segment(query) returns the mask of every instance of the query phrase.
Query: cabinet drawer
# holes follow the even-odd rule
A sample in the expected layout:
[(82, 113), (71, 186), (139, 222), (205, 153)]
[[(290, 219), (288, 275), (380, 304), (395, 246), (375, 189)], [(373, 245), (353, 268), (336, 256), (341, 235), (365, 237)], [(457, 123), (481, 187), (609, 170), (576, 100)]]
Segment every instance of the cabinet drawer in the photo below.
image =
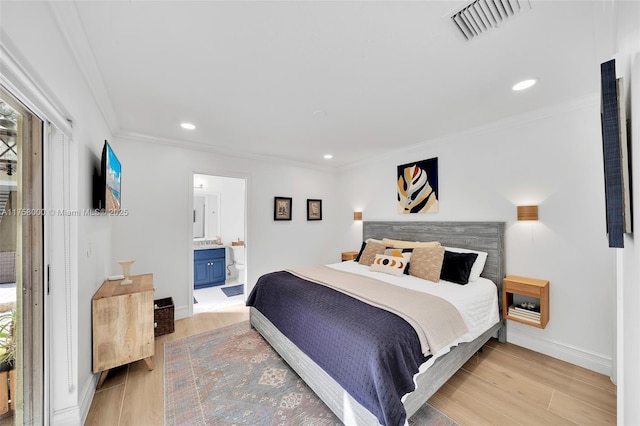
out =
[(225, 257), (225, 248), (217, 248), (215, 249), (194, 250), (194, 261), (201, 260), (220, 258)]
[(218, 249), (210, 250), (214, 253), (212, 253), (212, 258), (216, 259), (219, 258), (224, 258), (225, 256), (225, 250), (224, 248), (220, 248)]
[(542, 290), (541, 288), (517, 282), (509, 282), (506, 281), (502, 283), (505, 289), (504, 291), (507, 292), (515, 293), (527, 296), (536, 297), (540, 297)]

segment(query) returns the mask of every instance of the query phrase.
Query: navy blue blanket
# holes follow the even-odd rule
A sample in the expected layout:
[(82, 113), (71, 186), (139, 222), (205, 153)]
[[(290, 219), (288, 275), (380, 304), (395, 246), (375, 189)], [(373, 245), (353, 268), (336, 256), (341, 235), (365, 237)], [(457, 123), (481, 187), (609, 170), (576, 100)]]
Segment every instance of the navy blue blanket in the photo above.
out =
[(420, 365), (427, 360), (421, 351), (420, 343), (416, 332), (405, 320), (394, 314), (361, 301), (325, 286), (307, 281), (284, 271), (264, 275), (257, 282), (247, 301), (247, 305), (257, 309), (301, 350), (343, 387), (354, 399), (376, 416), (382, 425), (402, 425), (407, 417), (401, 401), (403, 395), (414, 390), (413, 376), (417, 373)]

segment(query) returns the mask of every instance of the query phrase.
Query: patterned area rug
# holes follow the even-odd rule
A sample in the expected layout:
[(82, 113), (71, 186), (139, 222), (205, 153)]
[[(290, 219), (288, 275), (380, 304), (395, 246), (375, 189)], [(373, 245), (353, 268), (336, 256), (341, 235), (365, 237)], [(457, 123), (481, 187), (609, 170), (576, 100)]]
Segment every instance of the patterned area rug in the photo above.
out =
[[(240, 424), (249, 425), (318, 426), (340, 425), (339, 420), (277, 354), (265, 340), (245, 322), (174, 341), (166, 342), (164, 347), (165, 425), (225, 425)], [(409, 421), (409, 425), (416, 426), (428, 425), (457, 426), (455, 422), (426, 403)]]

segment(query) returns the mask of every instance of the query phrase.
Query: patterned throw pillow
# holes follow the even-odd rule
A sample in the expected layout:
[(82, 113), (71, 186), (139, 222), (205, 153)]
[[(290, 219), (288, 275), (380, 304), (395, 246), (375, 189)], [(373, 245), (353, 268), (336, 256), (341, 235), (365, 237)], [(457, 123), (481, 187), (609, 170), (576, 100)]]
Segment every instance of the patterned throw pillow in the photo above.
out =
[(404, 257), (407, 262), (410, 260), (411, 254), (413, 250), (414, 249), (408, 248), (391, 248), (387, 247), (384, 252), (385, 255), (389, 256)]
[(361, 247), (358, 254), (354, 260), (355, 262), (359, 262), (361, 256), (368, 242), (376, 242), (381, 243), (381, 240), (373, 239), (374, 238), (370, 238), (362, 242)]
[(368, 241), (361, 255), (359, 260), (359, 264), (370, 266), (373, 262), (376, 254), (383, 254), (385, 250), (386, 246), (380, 242), (372, 241)]
[(409, 273), (410, 260), (413, 249), (411, 248), (392, 248), (386, 247), (384, 254), (390, 256), (402, 256), (405, 261), (405, 267), (404, 274), (408, 275)]
[(409, 269), (409, 274), (414, 276), (434, 282), (439, 282), (444, 256), (445, 249), (442, 245), (435, 247), (429, 247), (415, 248), (411, 256), (411, 261)]
[(400, 256), (394, 256), (378, 254), (377, 256), (376, 254), (374, 260), (370, 268), (371, 271), (376, 271), (385, 273), (397, 276), (402, 276), (407, 263), (402, 255)]

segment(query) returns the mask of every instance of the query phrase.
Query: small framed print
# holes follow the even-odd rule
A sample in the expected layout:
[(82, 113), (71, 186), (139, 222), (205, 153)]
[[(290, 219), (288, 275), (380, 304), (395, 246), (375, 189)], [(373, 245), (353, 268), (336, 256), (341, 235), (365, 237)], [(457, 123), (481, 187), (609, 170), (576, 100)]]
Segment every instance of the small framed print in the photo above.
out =
[(322, 220), (322, 200), (316, 199), (307, 199), (307, 220)]
[(292, 216), (292, 197), (274, 197), (274, 220), (291, 220)]

